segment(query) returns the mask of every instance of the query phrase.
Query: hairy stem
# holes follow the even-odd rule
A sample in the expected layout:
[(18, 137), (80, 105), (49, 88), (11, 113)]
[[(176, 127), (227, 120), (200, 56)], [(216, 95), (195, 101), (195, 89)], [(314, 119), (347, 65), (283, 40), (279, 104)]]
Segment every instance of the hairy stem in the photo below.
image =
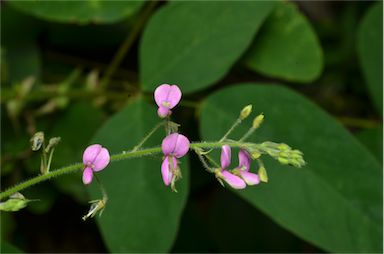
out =
[[(39, 183), (65, 174), (77, 172), (85, 167), (82, 163), (77, 163), (72, 165), (51, 171), (45, 174), (37, 176), (16, 185), (0, 193), (0, 200), (10, 196), (15, 193)], [(157, 147), (149, 148), (133, 151), (124, 151), (118, 154), (112, 155), (110, 161), (113, 162), (128, 159), (156, 154), (162, 152), (161, 146)], [(189, 148), (193, 150), (197, 148), (203, 149), (221, 148), (221, 146), (226, 145), (233, 147), (259, 146), (258, 144), (238, 142), (230, 142), (227, 141), (223, 142), (206, 142), (192, 143)]]

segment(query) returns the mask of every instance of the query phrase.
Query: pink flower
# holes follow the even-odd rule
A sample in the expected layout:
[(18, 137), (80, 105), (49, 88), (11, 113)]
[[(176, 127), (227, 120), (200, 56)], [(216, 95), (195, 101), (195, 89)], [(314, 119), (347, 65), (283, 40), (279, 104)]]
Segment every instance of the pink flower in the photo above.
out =
[(249, 172), (250, 168), (251, 158), (250, 154), (245, 150), (241, 149), (239, 152), (238, 156), (239, 158), (239, 164), (238, 169), (237, 171), (240, 176), (247, 184), (248, 185), (256, 185), (260, 183), (259, 175), (252, 173)]
[(221, 159), (221, 171), (217, 172), (217, 177), (224, 180), (228, 184), (235, 189), (242, 189), (246, 187), (246, 185), (255, 185), (260, 182), (259, 175), (249, 172), (250, 168), (251, 160), (249, 153), (245, 150), (241, 149), (238, 154), (239, 158), (239, 165), (236, 169), (232, 171), (232, 173), (225, 169), (228, 168), (231, 162), (231, 148), (227, 145), (222, 146)]
[(226, 145), (224, 145), (223, 147), (222, 145), (221, 160), (221, 172), (219, 172), (219, 177), (222, 179), (233, 188), (236, 189), (242, 189), (246, 187), (246, 184), (240, 177), (233, 174), (226, 170), (226, 168), (230, 165), (231, 161), (231, 150), (230, 146)]
[(95, 145), (91, 145), (86, 148), (83, 154), (83, 162), (85, 169), (84, 167), (83, 175), (82, 179), (84, 184), (90, 184), (93, 178), (93, 173), (99, 171), (103, 170), (109, 163), (110, 159), (110, 157), (109, 153), (107, 149), (98, 144), (93, 144)]
[(190, 142), (186, 136), (177, 133), (173, 133), (164, 138), (162, 142), (162, 150), (165, 156), (161, 167), (161, 171), (164, 184), (167, 186), (176, 180), (177, 166), (177, 159), (175, 158), (180, 158), (184, 156), (189, 150)]
[(163, 118), (171, 114), (171, 109), (175, 107), (180, 101), (181, 99), (182, 93), (180, 89), (177, 85), (173, 85), (163, 84), (159, 86), (155, 89), (154, 96), (155, 101), (159, 108), (158, 109), (158, 115), (162, 118)]

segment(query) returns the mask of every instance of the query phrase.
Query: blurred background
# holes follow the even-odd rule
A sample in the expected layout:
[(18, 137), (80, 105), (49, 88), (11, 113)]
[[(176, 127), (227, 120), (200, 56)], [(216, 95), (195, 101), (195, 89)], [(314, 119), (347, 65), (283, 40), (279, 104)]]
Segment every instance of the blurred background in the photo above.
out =
[[(286, 183), (278, 194), (267, 188), (277, 189), (272, 185), (239, 198), (237, 193), (221, 187), (214, 178), (205, 172), (196, 156), (191, 153), (182, 166), (186, 176), (181, 181), (181, 193), (175, 194), (161, 185), (160, 174), (153, 167), (160, 169), (159, 161), (155, 159), (141, 168), (155, 171), (154, 180), (164, 194), (164, 208), (158, 208), (170, 221), (160, 223), (156, 215), (139, 209), (151, 209), (142, 203), (155, 201), (144, 196), (157, 194), (133, 186), (128, 180), (117, 185), (120, 191), (110, 190), (111, 204), (100, 219), (82, 222), (81, 217), (89, 210), (88, 201), (97, 196), (98, 190), (82, 186), (81, 173), (63, 176), (27, 189), (21, 193), (29, 199), (40, 199), (17, 212), (1, 212), (1, 252), (280, 252), (382, 252), (382, 3), (373, 1), (201, 2), (85, 1), (1, 1), (1, 190), (39, 174), (40, 156), (30, 150), (29, 139), (36, 131), (44, 131), (46, 137), (60, 136), (62, 140), (55, 151), (52, 168), (56, 169), (79, 161), (84, 147), (92, 141), (104, 141), (118, 151), (117, 139), (126, 139), (126, 147), (132, 147), (157, 120), (151, 91), (161, 83), (179, 84), (184, 92), (182, 102), (174, 112), (173, 119), (182, 125), (182, 131), (192, 140), (212, 140), (216, 134), (206, 128), (211, 125), (208, 105), (219, 105), (227, 90), (238, 87), (239, 94), (233, 94), (233, 100), (221, 105), (232, 109), (234, 115), (250, 101), (242, 95), (261, 84), (266, 88), (255, 90), (256, 112), (266, 113), (266, 123), (257, 141), (265, 141), (264, 137), (288, 143), (304, 151), (309, 167), (300, 170), (314, 171), (323, 177), (321, 183), (309, 181), (310, 177), (282, 167), (300, 180), (289, 182), (291, 175), (274, 171), (274, 162), (266, 161), (266, 166), (272, 169), (270, 181)], [(111, 170), (102, 174), (108, 188), (117, 179), (107, 176)], [(136, 116), (136, 107), (152, 113), (149, 117)], [(211, 127), (218, 132), (226, 124), (219, 119), (216, 126)], [(112, 138), (120, 127), (127, 136)], [(242, 91), (240, 83), (255, 84)], [(151, 221), (150, 226), (128, 221)], [(267, 200), (287, 200), (280, 205)], [(344, 202), (349, 205), (337, 207), (331, 205)], [(281, 90), (269, 91), (267, 84)], [(154, 141), (151, 145), (159, 144), (161, 135)], [(333, 223), (333, 219), (347, 222), (343, 224)], [(127, 161), (126, 167), (138, 166)], [(316, 221), (318, 217), (320, 221), (313, 224), (304, 221)], [(286, 108), (292, 109), (289, 114), (284, 113)], [(303, 205), (297, 208), (295, 201)]]

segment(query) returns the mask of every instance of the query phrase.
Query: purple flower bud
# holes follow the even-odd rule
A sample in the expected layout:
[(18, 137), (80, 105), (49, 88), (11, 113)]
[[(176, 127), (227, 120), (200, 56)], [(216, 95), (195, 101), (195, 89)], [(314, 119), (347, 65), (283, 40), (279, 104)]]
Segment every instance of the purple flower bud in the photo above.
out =
[(239, 177), (231, 173), (226, 170), (224, 170), (221, 172), (222, 178), (223, 180), (233, 188), (236, 189), (243, 189), (246, 187), (246, 183)]
[(165, 156), (169, 155), (174, 156), (177, 158), (179, 158), (183, 156), (188, 152), (190, 144), (190, 142), (186, 136), (177, 133), (173, 133), (164, 138), (162, 142), (162, 150)]
[(231, 161), (231, 150), (230, 146), (226, 145), (223, 145), (225, 146), (222, 146), (221, 159), (221, 167), (223, 170), (227, 168), (230, 165)]
[[(162, 163), (161, 170), (163, 181), (166, 186), (168, 186), (171, 182), (174, 174), (173, 170), (176, 170), (177, 168), (177, 161), (175, 157), (171, 156), (165, 156), (165, 157)], [(170, 164), (172, 161), (172, 165)]]
[(93, 172), (101, 171), (102, 170), (108, 165), (110, 160), (110, 156), (108, 150), (100, 145), (98, 144), (93, 144), (95, 145), (91, 145), (86, 148), (83, 154), (83, 163), (85, 168), (83, 172), (83, 184), (87, 184), (91, 183), (93, 176)]
[(171, 113), (170, 109), (174, 108), (180, 101), (181, 97), (182, 97), (182, 93), (180, 89), (177, 85), (173, 85), (163, 84), (159, 86), (155, 89), (154, 96), (155, 101), (159, 108), (158, 109), (158, 115), (163, 118), (167, 116)]
[(249, 153), (245, 150), (241, 149), (239, 152), (238, 156), (239, 160), (239, 166), (240, 170), (249, 171), (250, 169), (251, 157)]

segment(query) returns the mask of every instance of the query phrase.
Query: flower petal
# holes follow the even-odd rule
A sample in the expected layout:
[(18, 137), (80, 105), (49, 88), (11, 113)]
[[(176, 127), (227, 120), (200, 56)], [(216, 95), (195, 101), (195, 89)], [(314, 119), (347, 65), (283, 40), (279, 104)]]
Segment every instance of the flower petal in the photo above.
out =
[(173, 169), (176, 169), (177, 165), (177, 161), (175, 157), (171, 156), (165, 156), (161, 166), (161, 171), (164, 184), (167, 186), (171, 183), (173, 177), (173, 173), (170, 166), (170, 160), (172, 161), (173, 165)]
[(240, 170), (250, 171), (251, 158), (249, 153), (245, 150), (241, 149), (239, 152), (238, 156), (239, 158), (239, 166)]
[(83, 161), (84, 165), (90, 164), (94, 164), (93, 163), (96, 157), (99, 153), (102, 148), (102, 146), (98, 144), (95, 144), (88, 146), (85, 150), (83, 154)]
[(93, 172), (91, 168), (90, 167), (86, 167), (83, 172), (82, 180), (84, 184), (90, 184), (92, 182), (93, 176)]
[(221, 173), (224, 181), (229, 184), (232, 188), (237, 189), (243, 189), (246, 187), (246, 183), (239, 177), (225, 170), (224, 169)]
[(171, 88), (171, 86), (167, 84), (163, 84), (159, 86), (158, 86), (155, 91), (154, 94), (154, 98), (156, 103), (159, 107), (163, 106), (162, 103), (167, 100), (170, 88)]
[(240, 174), (242, 179), (246, 182), (247, 185), (256, 185), (260, 183), (260, 179), (258, 175), (253, 173), (247, 172), (249, 171), (240, 170)]
[(177, 133), (173, 133), (164, 138), (163, 142), (162, 143), (162, 150), (165, 155), (173, 155), (177, 158), (179, 158), (183, 156), (188, 152), (190, 144), (188, 138), (183, 135)]
[(174, 133), (165, 137), (162, 142), (162, 150), (164, 154), (165, 155), (169, 155), (173, 153), (175, 149), (179, 133)]
[(179, 134), (177, 140), (174, 152), (173, 153), (176, 158), (179, 158), (184, 156), (188, 151), (190, 146), (190, 142), (187, 137), (181, 134)]
[(226, 145), (224, 145), (223, 147), (222, 145), (221, 158), (221, 168), (224, 169), (228, 167), (230, 165), (231, 161), (231, 150), (230, 146)]
[(100, 171), (106, 167), (109, 164), (110, 160), (110, 156), (108, 151), (106, 148), (102, 148), (99, 153), (96, 157), (93, 163), (94, 167), (93, 170), (96, 171)]
[(157, 112), (159, 117), (163, 118), (167, 116), (171, 113), (170, 109), (162, 106), (159, 106), (158, 110)]
[(174, 108), (180, 101), (182, 96), (182, 93), (180, 89), (177, 85), (171, 85), (167, 100), (170, 104), (170, 109)]
[(156, 103), (159, 107), (167, 107), (171, 109), (177, 105), (181, 99), (182, 93), (180, 89), (177, 85), (173, 85), (163, 84), (159, 86), (155, 90), (154, 94), (154, 98)]

